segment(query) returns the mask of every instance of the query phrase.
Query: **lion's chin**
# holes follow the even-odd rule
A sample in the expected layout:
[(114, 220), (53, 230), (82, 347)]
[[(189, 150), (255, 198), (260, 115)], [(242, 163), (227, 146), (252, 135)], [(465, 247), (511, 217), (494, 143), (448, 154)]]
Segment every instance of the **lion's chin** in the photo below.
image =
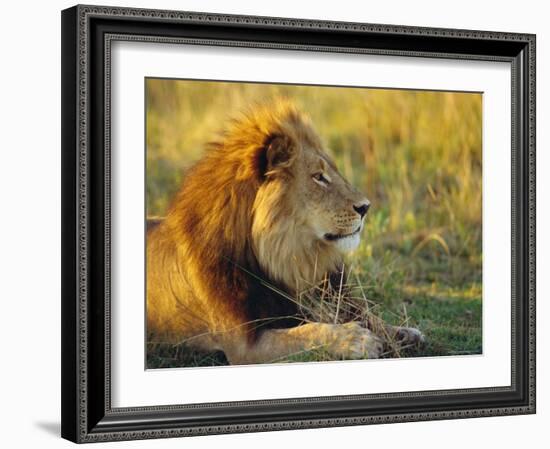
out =
[(333, 243), (340, 252), (345, 253), (353, 251), (359, 246), (360, 240), (360, 234), (359, 232), (339, 239)]
[(350, 252), (354, 250), (359, 246), (360, 240), (360, 234), (363, 226), (360, 226), (352, 233), (345, 235), (337, 235), (328, 233), (323, 236), (325, 240), (332, 243), (339, 251), (343, 253)]

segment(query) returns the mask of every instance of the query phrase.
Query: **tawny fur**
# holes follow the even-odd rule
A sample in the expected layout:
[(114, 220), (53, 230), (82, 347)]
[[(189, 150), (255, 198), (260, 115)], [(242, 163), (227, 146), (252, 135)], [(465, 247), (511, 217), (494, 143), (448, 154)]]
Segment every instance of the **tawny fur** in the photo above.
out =
[(164, 221), (151, 229), (147, 236), (147, 324), (150, 341), (185, 343), (200, 349), (224, 351), (231, 363), (253, 363), (271, 361), (297, 351), (323, 346), (338, 358), (377, 357), (381, 349), (378, 341), (368, 330), (355, 325), (300, 324), (291, 297), (305, 285), (320, 282), (326, 274), (339, 269), (343, 252), (357, 245), (364, 218), (355, 208), (369, 204), (367, 200), (340, 175), (309, 120), (288, 102), (279, 101), (268, 106), (258, 107), (232, 122), (220, 139), (208, 145), (204, 156), (188, 171)]

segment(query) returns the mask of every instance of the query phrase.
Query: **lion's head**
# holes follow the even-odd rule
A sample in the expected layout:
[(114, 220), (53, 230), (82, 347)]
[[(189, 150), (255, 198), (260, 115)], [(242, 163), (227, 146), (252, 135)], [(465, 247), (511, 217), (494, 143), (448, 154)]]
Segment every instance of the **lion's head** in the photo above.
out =
[[(177, 240), (189, 242), (186, 246), (187, 258), (194, 258), (202, 273), (209, 268), (221, 276), (221, 266), (231, 263), (240, 268), (253, 271), (257, 268), (272, 281), (283, 285), (290, 291), (298, 291), (305, 281), (309, 283), (320, 281), (326, 273), (340, 269), (342, 254), (358, 246), (369, 201), (342, 176), (329, 156), (309, 119), (287, 101), (278, 101), (271, 104), (255, 108), (232, 122), (220, 139), (212, 143), (205, 155), (189, 172), (168, 216), (168, 223), (177, 234), (186, 233)], [(236, 269), (226, 285), (233, 285), (241, 272)]]
[(303, 281), (316, 282), (328, 271), (338, 269), (342, 253), (355, 249), (359, 243), (366, 213), (370, 205), (368, 199), (348, 182), (338, 171), (309, 120), (289, 103), (284, 102), (258, 111), (250, 118), (266, 124), (266, 136), (262, 148), (265, 155), (264, 179), (259, 188), (253, 205), (252, 236), (254, 249), (262, 268), (278, 281), (282, 282), (292, 289), (299, 289)]

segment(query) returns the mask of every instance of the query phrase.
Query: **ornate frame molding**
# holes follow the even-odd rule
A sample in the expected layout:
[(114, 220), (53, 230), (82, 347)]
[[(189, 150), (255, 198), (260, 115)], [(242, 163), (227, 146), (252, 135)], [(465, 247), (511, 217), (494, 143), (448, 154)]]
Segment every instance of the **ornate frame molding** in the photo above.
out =
[[(277, 18), (92, 6), (77, 6), (63, 12), (63, 66), (64, 86), (63, 109), (63, 221), (65, 229), (63, 255), (63, 391), (62, 432), (64, 437), (79, 442), (105, 441), (336, 426), (535, 413), (535, 51), (535, 35), (526, 34)], [(512, 63), (512, 195), (512, 251), (513, 302), (512, 387), (370, 395), (239, 402), (238, 407), (259, 407), (263, 410), (272, 406), (306, 404), (313, 408), (317, 405), (344, 400), (376, 400), (401, 398), (410, 402), (428, 396), (441, 399), (465, 395), (507, 394), (511, 398), (506, 406), (466, 408), (462, 405), (446, 410), (436, 410), (384, 413), (371, 412), (358, 415), (273, 420), (263, 422), (231, 423), (213, 420), (208, 424), (183, 425), (195, 410), (235, 408), (236, 403), (203, 404), (112, 409), (110, 402), (110, 71), (110, 45), (115, 40), (252, 47), (256, 48), (376, 54), (440, 58), (504, 61)], [(205, 28), (203, 37), (164, 36), (116, 31), (125, 23), (133, 23), (134, 29), (144, 22), (184, 29), (186, 25), (199, 25)], [(223, 39), (208, 37), (209, 30), (229, 28), (249, 33), (262, 30), (273, 36), (284, 31), (305, 32), (302, 43), (276, 41), (231, 39), (231, 30)], [(96, 329), (90, 319), (92, 269), (96, 276), (104, 276), (102, 311), (104, 323)], [(345, 44), (347, 35), (377, 38), (379, 43), (373, 46), (330, 45), (328, 37), (321, 44), (309, 42), (312, 30)], [(97, 113), (98, 82), (103, 85), (101, 117), (103, 121), (100, 131), (93, 129), (92, 110)], [(90, 161), (97, 156), (90, 151), (99, 141), (103, 147), (101, 180)], [(101, 261), (95, 254), (95, 229), (103, 231)], [(170, 426), (165, 415), (175, 416), (183, 411), (187, 413), (180, 425)], [(444, 42), (454, 42), (453, 52), (441, 51)], [(386, 44), (398, 45), (396, 37), (402, 41), (402, 48), (384, 48)], [(92, 42), (92, 35), (102, 43), (103, 49)], [(99, 403), (96, 397), (102, 386), (103, 396)], [(102, 206), (103, 216), (98, 216), (97, 204)], [(103, 366), (97, 368), (98, 357), (103, 358)], [(99, 67), (104, 79), (97, 80)], [(96, 192), (98, 183), (102, 183), (101, 193)], [(103, 341), (103, 348), (98, 348), (98, 341)]]

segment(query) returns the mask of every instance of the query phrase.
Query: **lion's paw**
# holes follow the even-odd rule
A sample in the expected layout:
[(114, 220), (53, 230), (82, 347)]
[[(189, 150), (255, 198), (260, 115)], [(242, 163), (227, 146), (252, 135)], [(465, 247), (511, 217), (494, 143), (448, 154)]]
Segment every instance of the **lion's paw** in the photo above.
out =
[(420, 345), (425, 343), (425, 337), (421, 331), (415, 328), (394, 326), (391, 326), (388, 330), (388, 332), (392, 338), (393, 338), (401, 345)]
[(339, 325), (334, 325), (329, 348), (330, 352), (345, 359), (374, 359), (379, 358), (383, 351), (383, 341), (377, 337), (369, 330), (363, 327), (359, 323), (353, 322)]

